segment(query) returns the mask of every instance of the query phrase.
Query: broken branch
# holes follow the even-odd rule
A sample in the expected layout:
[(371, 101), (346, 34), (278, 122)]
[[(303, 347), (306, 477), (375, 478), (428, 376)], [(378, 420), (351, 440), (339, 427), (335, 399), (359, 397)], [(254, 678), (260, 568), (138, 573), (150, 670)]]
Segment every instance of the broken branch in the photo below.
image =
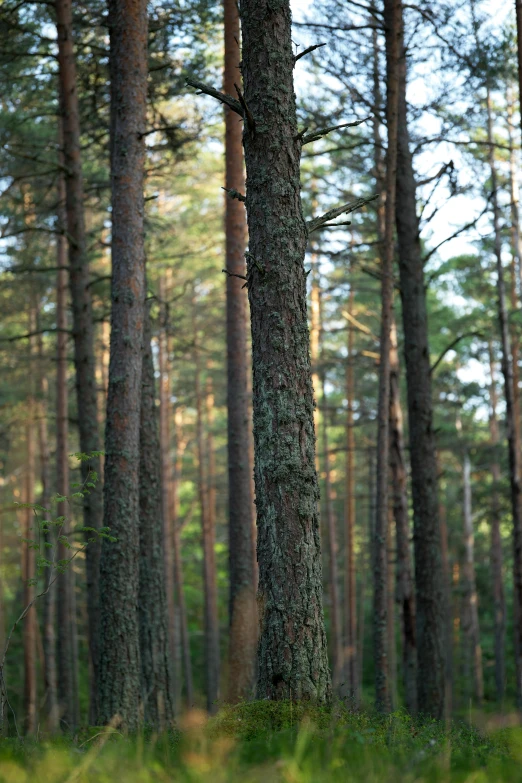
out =
[(380, 193), (367, 198), (360, 198), (351, 203), (342, 205), (332, 209), (322, 215), (307, 221), (308, 234), (316, 230), (343, 214), (348, 214), (365, 205), (379, 198)]
[(294, 58), (294, 64), (300, 59), (306, 55), (326, 45), (326, 43), (321, 43), (319, 44), (313, 45), (308, 47), (301, 52), (295, 55)]
[(302, 144), (304, 145), (320, 139), (332, 131), (348, 127), (355, 127), (365, 122), (369, 119), (368, 117), (363, 119), (348, 123), (344, 123), (339, 125), (334, 126), (330, 126), (321, 130), (318, 130), (310, 134), (306, 135), (302, 135)]
[(238, 114), (243, 117), (243, 110), (239, 101), (227, 94), (221, 92), (197, 80), (190, 79), (186, 79), (186, 84), (200, 91), (201, 93), (206, 94), (222, 103)]
[(228, 193), (229, 197), (233, 199), (236, 199), (242, 202), (246, 202), (246, 197), (234, 188), (230, 188), (222, 187), (223, 190)]
[(247, 122), (248, 127), (252, 134), (256, 133), (255, 132), (255, 121), (250, 111), (240, 88), (235, 82), (234, 86), (238, 95), (240, 106), (242, 107), (242, 111), (243, 115)]

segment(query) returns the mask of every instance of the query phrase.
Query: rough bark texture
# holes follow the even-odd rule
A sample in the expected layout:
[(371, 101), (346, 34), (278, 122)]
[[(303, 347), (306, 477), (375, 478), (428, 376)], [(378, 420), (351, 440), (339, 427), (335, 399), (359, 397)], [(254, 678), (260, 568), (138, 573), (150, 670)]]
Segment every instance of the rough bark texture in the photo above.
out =
[(145, 0), (109, 0), (111, 104), (112, 252), (110, 365), (105, 444), (104, 524), (118, 540), (104, 543), (101, 560), (100, 587), (103, 598), (100, 615), (99, 723), (105, 724), (118, 714), (123, 727), (133, 731), (137, 727), (140, 686), (137, 601), (138, 597), (139, 522), (139, 444), (145, 285), (144, 270), (143, 219), (144, 215), (143, 182), (145, 148), (143, 134), (146, 128), (147, 68), (147, 9)]
[(205, 466), (205, 455), (206, 447), (204, 433), (203, 408), (204, 400), (201, 385), (201, 371), (199, 349), (197, 342), (196, 322), (194, 316), (195, 354), (194, 358), (195, 372), (197, 460), (198, 468), (198, 482), (202, 535), (203, 558), (204, 600), (205, 658), (206, 692), (207, 709), (210, 714), (216, 713), (218, 707), (220, 662), (219, 649), (219, 634), (215, 554), (215, 530), (209, 506), (209, 496)]
[(474, 536), (472, 514), (471, 471), (469, 455), (465, 452), (463, 462), (463, 483), (464, 561), (463, 573), (465, 582), (466, 620), (467, 652), (468, 659), (471, 665), (474, 699), (479, 706), (482, 702), (484, 693), (482, 663), (482, 650), (480, 642), (480, 634), (478, 612), (478, 598), (476, 586), (474, 554)]
[(258, 650), (257, 697), (273, 699), (307, 699), (322, 703), (330, 698), (330, 680), (322, 603), (322, 582), (318, 507), (318, 486), (315, 465), (313, 407), (304, 263), (307, 235), (300, 197), (300, 152), (293, 81), (294, 54), (292, 50), (290, 0), (240, 0), (243, 44), (242, 70), (247, 111), (244, 132), (247, 185), (246, 201), (250, 242), (247, 266), (253, 350), (253, 406), (255, 453), (255, 477), (258, 532), (260, 639)]
[[(63, 136), (63, 161), (65, 168), (66, 212), (69, 259), (69, 277), (73, 322), (74, 355), (80, 450), (85, 453), (100, 451), (100, 441), (98, 430), (94, 343), (94, 331), (89, 273), (86, 253), (81, 156), (80, 125), (75, 58), (73, 47), (72, 0), (58, 0), (55, 4), (57, 31), (59, 73)], [(90, 689), (90, 714), (92, 719), (95, 714), (97, 688), (99, 619), (99, 571), (100, 543), (91, 543), (86, 549), (87, 600), (89, 648), (91, 668)], [(101, 483), (83, 498), (84, 526), (100, 528), (102, 516), (102, 498)], [(100, 472), (100, 460), (95, 458), (89, 463), (81, 462), (82, 480), (86, 480), (89, 469)]]
[(162, 490), (161, 457), (158, 420), (155, 396), (154, 369), (151, 345), (150, 316), (146, 308), (143, 341), (143, 358), (141, 402), (139, 498), (140, 526), (139, 596), (138, 614), (139, 618), (142, 708), (145, 722), (159, 732), (171, 723), (173, 716), (173, 655), (169, 648), (168, 627), (168, 608), (165, 588), (164, 533), (162, 507)]
[[(228, 701), (235, 703), (252, 695), (255, 677), (255, 657), (257, 638), (257, 609), (255, 597), (255, 554), (253, 536), (252, 464), (250, 459), (249, 438), (250, 423), (249, 410), (247, 347), (247, 295), (241, 279), (230, 275), (244, 275), (247, 234), (245, 206), (239, 200), (226, 197), (225, 211), (226, 268), (229, 273), (226, 280), (227, 312), (227, 387), (229, 542), (229, 573), (230, 577), (229, 616)], [(234, 112), (225, 106), (225, 187), (244, 193), (245, 187), (242, 140), (242, 126)], [(240, 46), (240, 32), (239, 14), (236, 0), (224, 0), (224, 92), (235, 95), (234, 83), (239, 79)]]
[(503, 701), (505, 689), (505, 643), (506, 613), (503, 578), (503, 557), (500, 527), (501, 514), (499, 493), (501, 476), (498, 451), (500, 440), (497, 416), (497, 393), (495, 379), (495, 372), (493, 346), (490, 341), (489, 346), (490, 376), (490, 414), (489, 418), (490, 440), (492, 451), (491, 471), (493, 483), (491, 498), (491, 524), (490, 557), (494, 607), (494, 622), (495, 676), (496, 696), (498, 703)]
[(518, 396), (515, 392), (513, 377), (513, 370), (511, 344), (502, 259), (502, 241), (500, 223), (500, 213), (497, 194), (497, 177), (493, 139), (493, 123), (489, 90), (487, 96), (489, 160), (491, 178), (494, 238), (494, 249), (496, 261), (498, 308), (498, 314), (501, 338), (502, 360), (502, 372), (504, 380), (504, 392), (506, 404), (506, 416), (509, 462), (511, 499), (513, 523), (513, 542), (514, 550), (513, 573), (513, 598), (515, 653), (516, 690), (518, 708), (522, 710), (522, 504), (520, 474), (520, 439), (517, 425), (518, 417)]
[(397, 150), (399, 59), (401, 48), (400, 6), (397, 0), (385, 0), (384, 13), (386, 32), (386, 93), (387, 142), (385, 186), (386, 192), (383, 245), (381, 253), (381, 319), (377, 427), (376, 517), (373, 550), (374, 604), (373, 615), (373, 628), (375, 671), (375, 697), (377, 710), (387, 712), (390, 708), (387, 618), (387, 568), (389, 453), (390, 358), (391, 338), (391, 328), (393, 317), (393, 275)]
[(403, 433), (403, 418), (400, 398), (399, 367), (396, 326), (392, 324), (392, 332), (390, 366), (390, 464), (393, 498), (393, 511), (395, 523), (397, 556), (396, 563), (397, 592), (396, 597), (400, 612), (402, 647), (402, 669), (405, 707), (411, 715), (417, 712), (417, 657), (415, 623), (415, 601), (410, 543), (410, 530), (407, 493), (407, 477)]
[[(36, 639), (37, 627), (36, 606), (32, 605), (24, 620), (23, 631), (24, 678), (23, 702), (24, 706), (24, 728), (27, 735), (35, 734), (37, 727)], [(28, 420), (25, 428), (27, 449), (24, 484), (24, 503), (35, 503), (35, 424), (34, 419), (35, 399), (32, 393), (28, 400)], [(23, 591), (23, 603), (26, 607), (33, 601), (35, 593), (35, 587), (29, 583), (35, 573), (35, 551), (26, 543), (22, 543), (22, 568), (24, 584)], [(32, 509), (28, 508), (23, 510), (23, 538), (31, 540), (38, 540), (37, 520)], [(35, 308), (31, 306), (30, 319), (30, 332), (34, 331), (36, 319)], [(31, 338), (30, 351), (33, 355), (33, 338)]]
[(408, 401), (408, 411), (412, 493), (414, 516), (415, 581), (417, 606), (418, 692), (418, 712), (442, 719), (444, 712), (444, 618), (445, 614), (440, 532), (438, 510), (436, 448), (432, 419), (431, 377), (425, 288), (416, 203), (416, 188), (409, 142), (406, 96), (406, 54), (403, 46), (400, 66), (396, 225), (399, 249), (399, 264)]
[[(360, 698), (357, 659), (357, 606), (355, 552), (355, 524), (356, 518), (355, 495), (355, 444), (354, 421), (354, 343), (355, 333), (352, 323), (348, 320), (347, 358), (345, 376), (345, 388), (347, 404), (345, 441), (346, 445), (345, 498), (344, 518), (345, 524), (345, 564), (344, 597), (345, 640), (344, 655), (344, 676), (346, 693), (349, 700), (357, 706)], [(350, 286), (348, 309), (349, 314), (354, 316), (355, 292), (352, 279)]]

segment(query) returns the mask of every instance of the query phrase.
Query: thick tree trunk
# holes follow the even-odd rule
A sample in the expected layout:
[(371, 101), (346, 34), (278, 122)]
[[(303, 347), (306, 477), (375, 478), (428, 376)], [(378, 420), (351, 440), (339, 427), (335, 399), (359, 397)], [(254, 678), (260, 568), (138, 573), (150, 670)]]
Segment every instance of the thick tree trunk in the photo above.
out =
[(410, 530), (407, 495), (407, 474), (405, 462), (403, 431), (403, 418), (400, 398), (399, 365), (396, 325), (392, 324), (390, 368), (390, 464), (393, 493), (393, 508), (396, 532), (397, 564), (396, 568), (397, 582), (397, 600), (400, 610), (402, 646), (402, 669), (405, 706), (409, 713), (413, 715), (417, 712), (417, 657), (415, 623), (415, 600), (410, 545)]
[(174, 418), (175, 426), (175, 443), (176, 451), (174, 477), (172, 485), (172, 506), (171, 517), (173, 524), (173, 546), (175, 583), (179, 612), (181, 645), (185, 683), (187, 705), (190, 710), (194, 706), (192, 668), (186, 606), (184, 592), (182, 559), (178, 517), (179, 519), (178, 485), (181, 479), (182, 469), (182, 457), (186, 443), (182, 435), (182, 409), (178, 407), (175, 412)]
[(503, 702), (505, 690), (505, 641), (506, 613), (503, 578), (503, 557), (500, 525), (501, 519), (500, 498), (499, 494), (500, 488), (501, 473), (499, 461), (499, 447), (500, 439), (497, 415), (497, 394), (495, 378), (495, 363), (492, 344), (490, 340), (489, 345), (490, 386), (490, 414), (489, 418), (490, 440), (492, 451), (491, 471), (493, 484), (491, 496), (491, 533), (490, 556), (494, 609), (494, 633), (496, 698), (499, 703)]
[(147, 87), (147, 0), (109, 0), (111, 104), (112, 252), (110, 364), (105, 446), (104, 525), (110, 529), (117, 542), (104, 542), (101, 561), (100, 586), (104, 599), (101, 605), (100, 620), (99, 723), (105, 724), (117, 714), (124, 729), (137, 729), (140, 686), (138, 615), (139, 507), (139, 449), (143, 332), (145, 309), (144, 202), (143, 198)]
[[(69, 258), (69, 276), (73, 321), (74, 353), (80, 448), (83, 453), (92, 453), (101, 450), (98, 429), (94, 344), (94, 331), (84, 219), (80, 127), (75, 58), (73, 47), (72, 8), (71, 0), (57, 0), (55, 4), (57, 31), (60, 95), (63, 135), (63, 160), (65, 171), (66, 212)], [(90, 714), (92, 719), (96, 713), (99, 619), (99, 571), (100, 545), (96, 542), (89, 545), (86, 550), (87, 596), (89, 649), (91, 668), (90, 691)], [(102, 492), (100, 482), (84, 498), (84, 526), (97, 529), (101, 526), (102, 516)], [(81, 462), (82, 478), (85, 482), (89, 469), (100, 472), (100, 459), (96, 457), (89, 462)]]
[[(255, 553), (253, 536), (252, 466), (249, 445), (250, 430), (247, 349), (247, 295), (243, 288), (242, 280), (232, 275), (244, 275), (247, 234), (245, 207), (239, 200), (226, 197), (225, 208), (226, 259), (227, 327), (227, 378), (229, 529), (229, 569), (230, 579), (229, 614), (228, 700), (233, 703), (249, 697), (254, 689), (257, 634), (257, 610), (255, 596)], [(225, 187), (244, 193), (245, 187), (242, 140), (242, 126), (234, 112), (225, 106)], [(224, 0), (224, 92), (235, 95), (234, 83), (239, 80), (240, 46), (240, 26), (237, 0)]]
[(258, 697), (274, 699), (307, 699), (322, 703), (330, 698), (330, 680), (323, 612), (317, 477), (315, 466), (313, 407), (304, 262), (307, 234), (300, 198), (300, 162), (301, 140), (298, 134), (293, 79), (294, 56), (292, 51), (290, 1), (240, 0), (243, 39), (242, 62), (247, 118), (243, 135), (248, 183), (246, 198), (250, 245), (247, 257), (247, 271), (251, 318), (253, 358), (253, 404), (255, 451), (255, 477), (258, 531), (260, 642), (258, 648)]
[[(418, 667), (418, 708), (421, 713), (440, 719), (444, 714), (444, 618), (445, 614), (440, 532), (438, 510), (436, 448), (432, 419), (431, 377), (428, 336), (426, 297), (416, 204), (416, 188), (409, 142), (406, 96), (406, 52), (402, 44), (399, 87), (399, 110), (396, 220), (399, 250), (399, 264), (407, 386), (412, 495), (413, 500)], [(399, 0), (401, 23), (402, 29), (402, 4)]]
[(471, 471), (469, 455), (466, 450), (463, 461), (463, 491), (464, 495), (463, 508), (464, 536), (464, 567), (465, 591), (467, 626), (466, 632), (467, 640), (467, 656), (471, 664), (474, 697), (477, 705), (481, 705), (484, 694), (482, 663), (482, 651), (480, 641), (480, 635), (478, 613), (478, 599), (475, 576), (474, 547), (474, 536), (472, 514)]
[(144, 720), (158, 732), (171, 724), (174, 715), (173, 702), (173, 655), (169, 649), (168, 626), (168, 611), (165, 587), (165, 546), (162, 507), (162, 486), (161, 455), (155, 393), (154, 368), (151, 344), (151, 331), (149, 311), (146, 306), (143, 340), (143, 358), (141, 402), (139, 497), (140, 531), (139, 587), (139, 602), (138, 607), (139, 623), (141, 673), (141, 689)]
[(513, 525), (513, 544), (514, 548), (513, 575), (514, 593), (513, 597), (516, 689), (518, 707), (522, 710), (522, 504), (520, 474), (520, 440), (517, 424), (518, 418), (518, 393), (515, 394), (509, 322), (507, 312), (504, 273), (502, 262), (502, 242), (500, 224), (500, 214), (497, 193), (497, 176), (493, 140), (493, 123), (489, 87), (487, 95), (489, 158), (491, 178), (494, 233), (494, 245), (497, 275), (498, 314), (501, 337), (502, 359), (502, 371), (504, 379), (504, 391), (506, 403), (506, 415), (509, 461), (511, 498)]
[(195, 354), (194, 358), (195, 372), (197, 462), (198, 466), (198, 481), (202, 534), (203, 561), (204, 599), (205, 657), (207, 711), (213, 715), (217, 710), (217, 701), (219, 694), (219, 635), (215, 555), (215, 532), (209, 508), (209, 497), (205, 461), (206, 446), (204, 432), (203, 409), (204, 400), (201, 380), (200, 351), (197, 338), (196, 325), (194, 317)]
[(326, 376), (323, 369), (321, 373), (322, 423), (322, 445), (324, 465), (324, 480), (328, 549), (330, 612), (330, 617), (333, 685), (335, 689), (339, 685), (343, 664), (342, 629), (340, 596), (339, 595), (339, 581), (337, 561), (337, 526), (333, 504), (328, 433), (327, 399), (326, 390)]
[[(357, 606), (355, 552), (355, 525), (356, 517), (355, 494), (355, 444), (354, 421), (354, 341), (355, 333), (352, 323), (348, 321), (347, 355), (345, 377), (345, 390), (347, 403), (345, 440), (346, 444), (345, 499), (345, 552), (344, 607), (345, 625), (344, 674), (347, 696), (354, 705), (358, 704), (360, 697), (357, 661)], [(352, 275), (348, 305), (348, 314), (353, 315), (355, 300), (355, 293)]]
[(390, 697), (388, 676), (387, 593), (387, 564), (389, 456), (390, 357), (391, 339), (391, 328), (393, 317), (393, 273), (397, 151), (399, 56), (401, 49), (401, 28), (399, 22), (400, 9), (398, 0), (385, 0), (384, 9), (386, 32), (386, 83), (387, 87), (386, 110), (388, 138), (387, 142), (385, 186), (386, 192), (384, 231), (384, 245), (381, 255), (381, 321), (377, 429), (376, 515), (373, 551), (374, 590), (373, 629), (375, 668), (375, 696), (377, 709), (383, 713), (390, 710)]

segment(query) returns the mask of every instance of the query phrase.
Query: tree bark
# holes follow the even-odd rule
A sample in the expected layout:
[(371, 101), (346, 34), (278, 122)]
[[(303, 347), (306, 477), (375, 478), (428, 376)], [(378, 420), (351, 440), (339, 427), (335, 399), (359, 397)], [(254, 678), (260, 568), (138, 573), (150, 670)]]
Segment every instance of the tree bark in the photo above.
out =
[(411, 715), (417, 714), (417, 657), (415, 623), (415, 600), (410, 545), (410, 530), (407, 493), (407, 474), (405, 462), (403, 431), (403, 418), (400, 398), (399, 365), (396, 325), (392, 323), (390, 370), (390, 464), (393, 493), (393, 509), (396, 532), (397, 563), (396, 567), (397, 583), (397, 600), (400, 610), (402, 646), (402, 669), (405, 707)]
[[(429, 353), (426, 298), (416, 203), (416, 188), (409, 142), (406, 94), (406, 52), (402, 41), (399, 87), (397, 194), (396, 220), (399, 251), (399, 265), (408, 402), (408, 410), (414, 528), (418, 668), (417, 676), (419, 713), (442, 719), (444, 713), (444, 595), (439, 516), (438, 511), (436, 450), (433, 426), (430, 359)], [(400, 27), (402, 31), (402, 4), (399, 0)]]
[(215, 532), (209, 508), (209, 496), (207, 478), (205, 467), (205, 454), (206, 448), (204, 433), (203, 408), (204, 401), (201, 380), (201, 365), (195, 313), (195, 303), (193, 303), (193, 329), (195, 344), (195, 353), (194, 357), (195, 373), (197, 460), (198, 468), (198, 482), (201, 518), (203, 557), (204, 603), (205, 656), (206, 690), (207, 710), (211, 715), (217, 711), (217, 701), (219, 694), (219, 635), (215, 555)]
[(109, 0), (111, 107), (112, 250), (110, 365), (105, 444), (104, 524), (116, 538), (117, 542), (104, 542), (101, 561), (100, 586), (104, 599), (101, 605), (100, 622), (99, 723), (105, 724), (118, 714), (122, 726), (131, 731), (137, 729), (140, 685), (139, 639), (137, 606), (138, 598), (139, 524), (139, 448), (143, 333), (145, 310), (144, 202), (143, 198), (147, 89), (147, 0)]
[(513, 575), (514, 594), (513, 599), (515, 650), (516, 693), (518, 709), (522, 709), (522, 505), (520, 475), (520, 441), (517, 423), (519, 416), (518, 397), (515, 393), (509, 323), (507, 312), (504, 273), (502, 262), (502, 242), (500, 224), (500, 214), (497, 193), (497, 176), (493, 140), (493, 123), (489, 87), (487, 91), (488, 136), (489, 162), (491, 179), (494, 237), (494, 250), (496, 259), (498, 310), (498, 314), (501, 338), (502, 360), (502, 371), (504, 379), (504, 390), (506, 405), (506, 416), (509, 462), (511, 499), (513, 523), (513, 544), (514, 548)]
[[(94, 329), (85, 233), (79, 109), (75, 58), (73, 46), (72, 11), (72, 0), (57, 0), (55, 4), (57, 32), (60, 95), (63, 135), (63, 160), (65, 172), (66, 220), (68, 238), (69, 274), (73, 322), (74, 354), (80, 449), (84, 453), (92, 453), (101, 450), (98, 429), (94, 342)], [(99, 634), (99, 573), (100, 545), (96, 542), (88, 545), (86, 555), (87, 596), (89, 651), (91, 665), (90, 692), (90, 714), (92, 719), (96, 712)], [(83, 498), (84, 527), (99, 529), (102, 518), (102, 491), (100, 482)], [(81, 462), (82, 478), (86, 482), (89, 469), (100, 473), (100, 459), (95, 457), (89, 462)]]
[(307, 235), (300, 197), (300, 163), (301, 139), (298, 135), (293, 78), (294, 58), (291, 37), (290, 0), (240, 0), (243, 41), (242, 62), (246, 122), (243, 135), (248, 182), (246, 200), (250, 243), (247, 265), (253, 352), (253, 403), (255, 454), (255, 477), (258, 531), (260, 638), (258, 649), (257, 698), (312, 700), (324, 704), (331, 696), (323, 612), (317, 476), (315, 466), (313, 407), (304, 263)]
[[(443, 584), (445, 599), (446, 614), (445, 627), (445, 692), (444, 717), (447, 722), (451, 719), (453, 708), (453, 660), (454, 638), (454, 623), (452, 593), (452, 577), (450, 570), (446, 508), (444, 501), (440, 498), (439, 505), (439, 511), (441, 542), (441, 549), (443, 569)], [(440, 473), (439, 459), (437, 459), (438, 472)]]
[(490, 440), (492, 451), (491, 471), (493, 484), (491, 496), (491, 527), (490, 550), (491, 573), (493, 590), (494, 616), (495, 681), (497, 702), (502, 703), (504, 699), (505, 687), (505, 641), (506, 613), (503, 578), (503, 558), (501, 534), (500, 529), (501, 515), (499, 491), (500, 487), (501, 474), (498, 454), (500, 439), (497, 415), (497, 394), (495, 378), (495, 364), (492, 344), (490, 340), (489, 345), (490, 386), (490, 413), (489, 418)]
[(381, 712), (388, 712), (390, 708), (387, 619), (387, 565), (389, 454), (390, 361), (391, 329), (393, 317), (393, 272), (397, 153), (399, 57), (401, 47), (400, 6), (398, 0), (385, 0), (384, 9), (386, 32), (386, 81), (387, 91), (386, 104), (387, 132), (386, 173), (385, 180), (386, 192), (383, 246), (381, 257), (381, 324), (377, 424), (376, 514), (375, 521), (375, 535), (373, 549), (373, 567), (374, 589), (373, 630), (375, 669), (375, 692), (376, 708)]
[[(230, 578), (229, 611), (228, 702), (235, 703), (251, 696), (254, 687), (257, 634), (257, 610), (255, 596), (255, 550), (253, 536), (252, 468), (249, 444), (250, 430), (247, 348), (247, 295), (243, 288), (242, 280), (232, 275), (244, 275), (247, 232), (245, 208), (239, 200), (225, 197), (226, 268), (228, 273), (226, 281), (227, 311), (227, 394), (229, 541), (229, 572)], [(225, 187), (244, 193), (245, 187), (241, 124), (233, 111), (225, 106)], [(224, 12), (224, 92), (235, 95), (234, 83), (239, 79), (240, 47), (240, 22), (236, 0), (223, 0)]]
[(174, 715), (173, 694), (173, 656), (169, 646), (168, 623), (168, 608), (165, 587), (165, 548), (163, 511), (161, 456), (157, 410), (155, 395), (154, 368), (151, 344), (150, 316), (146, 305), (143, 341), (143, 359), (141, 401), (139, 497), (140, 529), (139, 588), (139, 623), (142, 703), (145, 723), (149, 725), (156, 731), (161, 731), (171, 724)]
[(482, 651), (480, 641), (480, 635), (478, 613), (478, 599), (475, 576), (474, 547), (474, 536), (472, 516), (471, 471), (469, 455), (466, 450), (463, 460), (463, 490), (464, 494), (463, 511), (464, 533), (464, 570), (467, 628), (467, 655), (471, 663), (473, 682), (473, 690), (476, 703), (479, 707), (483, 700), (484, 692), (482, 663)]

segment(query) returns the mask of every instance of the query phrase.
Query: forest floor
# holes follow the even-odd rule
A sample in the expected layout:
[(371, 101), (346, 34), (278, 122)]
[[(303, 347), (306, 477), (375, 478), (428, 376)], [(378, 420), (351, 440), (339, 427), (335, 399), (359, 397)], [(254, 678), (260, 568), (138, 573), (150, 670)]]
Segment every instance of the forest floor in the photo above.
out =
[(312, 710), (290, 703), (259, 702), (225, 709), (208, 721), (203, 713), (195, 711), (180, 722), (179, 729), (160, 737), (145, 734), (133, 739), (124, 737), (115, 729), (91, 729), (70, 740), (3, 740), (0, 745), (0, 783), (147, 783), (172, 781), (182, 783), (314, 783), (326, 781), (377, 783), (396, 781), (407, 783), (435, 782), (484, 783), (522, 781), (522, 728), (506, 725), (510, 720), (489, 718), (489, 730), (480, 731), (465, 722), (445, 726), (433, 721), (415, 721), (401, 712), (384, 717), (362, 713), (348, 713), (340, 708), (332, 711)]

